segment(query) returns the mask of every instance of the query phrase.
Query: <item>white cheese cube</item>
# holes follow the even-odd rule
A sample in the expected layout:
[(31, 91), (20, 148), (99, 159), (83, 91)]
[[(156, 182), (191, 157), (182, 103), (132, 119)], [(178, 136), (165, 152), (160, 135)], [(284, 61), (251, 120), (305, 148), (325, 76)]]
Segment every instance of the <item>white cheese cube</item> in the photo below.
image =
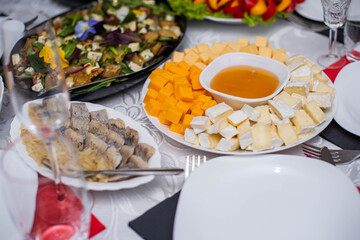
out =
[(253, 139), (250, 131), (247, 132), (241, 135), (239, 133), (238, 137), (241, 150), (242, 149), (246, 149), (253, 143)]
[(270, 117), (272, 124), (276, 125), (277, 123), (281, 121), (281, 120), (276, 114), (272, 113), (270, 113)]
[(271, 125), (271, 138), (273, 147), (279, 147), (283, 145), (284, 143), (280, 137), (279, 136), (275, 125)]
[(289, 120), (295, 125), (295, 127), (297, 134), (308, 132), (314, 130), (316, 124), (315, 123), (309, 115), (303, 110), (296, 110), (295, 112), (295, 116)]
[(285, 63), (286, 65), (290, 65), (291, 63), (296, 61), (305, 62), (305, 58), (306, 59), (303, 55), (299, 55), (298, 54), (290, 56), (289, 57), (285, 59)]
[(195, 116), (194, 118), (193, 116), (191, 123), (190, 121), (190, 125), (194, 130), (196, 134), (200, 133), (205, 131), (210, 127), (211, 123), (208, 117), (204, 116)]
[(324, 83), (319, 81), (315, 81), (313, 85), (312, 91), (319, 92), (326, 92), (331, 93), (331, 94), (334, 98), (335, 92), (334, 88)]
[(325, 83), (327, 83), (329, 79), (325, 76), (320, 73), (316, 74), (314, 74), (314, 81), (319, 81)]
[(246, 115), (243, 111), (239, 110), (236, 110), (238, 111), (235, 111), (230, 115), (227, 117), (229, 121), (233, 126), (237, 126), (246, 119), (248, 118), (247, 113)]
[(144, 61), (145, 62), (149, 60), (153, 57), (154, 57), (154, 55), (151, 51), (150, 49), (146, 49), (144, 50), (139, 54), (140, 56)]
[(239, 140), (237, 138), (225, 139), (227, 138), (222, 138), (218, 143), (216, 147), (217, 150), (222, 151), (228, 152), (233, 151), (239, 149)]
[(130, 10), (128, 7), (123, 5), (122, 7), (117, 10), (116, 11), (116, 16), (121, 22), (125, 19), (128, 14)]
[(309, 116), (311, 117), (316, 124), (320, 124), (326, 120), (326, 116), (324, 112), (321, 109), (317, 103), (313, 100), (304, 105), (304, 109)]
[(128, 47), (133, 51), (131, 52), (135, 52), (139, 50), (140, 48), (140, 47), (139, 43), (132, 43), (128, 44)]
[(141, 70), (142, 68), (142, 67), (135, 63), (131, 61), (130, 61), (128, 66), (132, 71), (136, 72)]
[(309, 83), (308, 81), (296, 80), (290, 80), (284, 88), (284, 92), (285, 90), (289, 95), (293, 95), (291, 94), (296, 93), (303, 96), (306, 96), (309, 91)]
[(224, 138), (229, 139), (237, 135), (239, 132), (235, 127), (229, 124), (230, 125), (228, 125), (220, 131), (220, 136), (221, 134)]
[(276, 126), (280, 137), (286, 145), (290, 145), (298, 141), (298, 137), (296, 133), (295, 127), (289, 122), (279, 124)]
[(257, 124), (256, 126), (252, 126), (251, 129), (251, 133), (253, 140), (252, 147), (253, 151), (257, 151), (269, 149), (273, 148), (272, 142), (271, 131), (271, 127), (268, 123), (267, 125)]
[(291, 96), (300, 100), (302, 104), (302, 107), (305, 103), (306, 105), (307, 100), (305, 96), (295, 93), (292, 93)]
[(331, 93), (325, 92), (310, 92), (307, 97), (307, 101), (309, 102), (313, 100), (322, 108), (329, 108), (333, 105), (332, 104), (333, 99)]
[(228, 125), (229, 125), (229, 123), (226, 118), (222, 118), (220, 119), (209, 127), (207, 131), (207, 133), (212, 134), (216, 134), (218, 133)]
[(311, 77), (312, 79), (312, 73), (313, 75), (311, 68), (307, 65), (302, 65), (295, 70), (291, 72), (291, 79), (294, 79), (306, 81), (310, 81)]
[(314, 129), (315, 130), (303, 133), (298, 134), (298, 139), (300, 140), (305, 138), (309, 136), (314, 134), (316, 130)]
[(28, 67), (25, 69), (25, 73), (30, 75), (34, 75), (35, 73), (35, 72), (34, 68), (30, 67)]
[(241, 110), (246, 114), (251, 121), (258, 121), (258, 119), (260, 116), (260, 112), (255, 109), (252, 107), (246, 104), (244, 104)]
[(196, 145), (199, 145), (199, 141), (198, 137), (195, 133), (193, 129), (186, 128), (185, 130), (184, 137), (186, 142)]
[(229, 116), (233, 111), (233, 110), (231, 107), (224, 103), (220, 103), (216, 105), (209, 108), (205, 110), (205, 115), (209, 117), (210, 120), (214, 123), (221, 118)]
[(264, 105), (260, 106), (254, 107), (256, 108), (254, 109), (260, 112), (260, 115), (257, 121), (258, 124), (270, 124), (271, 122), (270, 114), (269, 110), (269, 106), (267, 105)]
[(292, 107), (295, 110), (297, 110), (301, 108), (302, 106), (303, 105), (301, 100), (297, 98), (290, 96), (287, 92), (283, 91), (283, 92), (275, 97), (274, 96), (274, 100), (280, 100)]
[(19, 54), (17, 53), (15, 54), (13, 54), (12, 57), (12, 61), (13, 65), (17, 65), (20, 64), (21, 60), (21, 58)]
[(292, 72), (300, 67), (304, 65), (304, 63), (300, 61), (296, 61), (292, 62), (292, 63), (288, 65), (289, 71)]
[(220, 140), (221, 138), (222, 137), (218, 134), (213, 134), (201, 133), (198, 135), (200, 144), (203, 147), (211, 149), (214, 149)]
[(96, 52), (90, 51), (90, 53), (89, 51), (87, 55), (88, 59), (89, 59), (94, 63), (98, 62), (101, 58), (102, 57), (102, 53), (98, 52)]
[(293, 117), (294, 115), (295, 114), (293, 109), (288, 105), (282, 101), (281, 100), (277, 101), (273, 100), (269, 100), (268, 102), (270, 107), (275, 114), (281, 119), (284, 119)]
[(44, 89), (44, 88), (41, 82), (38, 83), (32, 86), (32, 90), (35, 92), (39, 92)]

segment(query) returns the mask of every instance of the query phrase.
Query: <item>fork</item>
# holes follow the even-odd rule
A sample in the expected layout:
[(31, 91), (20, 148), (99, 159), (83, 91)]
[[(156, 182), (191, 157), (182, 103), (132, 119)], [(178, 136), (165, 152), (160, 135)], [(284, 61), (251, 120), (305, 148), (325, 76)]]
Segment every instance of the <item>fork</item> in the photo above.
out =
[[(360, 151), (358, 150), (341, 150), (329, 149), (331, 155), (333, 159), (336, 164), (341, 164), (350, 163), (360, 157)], [(302, 144), (302, 148), (305, 155), (309, 157), (313, 157), (318, 159), (320, 158), (320, 154), (321, 148), (311, 145), (307, 144), (303, 143), (305, 144)]]
[(202, 164), (206, 162), (207, 160), (206, 156), (203, 156), (202, 159), (200, 155), (197, 156), (193, 155), (192, 156), (188, 156), (186, 157), (185, 174), (185, 178), (186, 180), (189, 176), (191, 172), (196, 171), (194, 170)]
[[(122, 169), (106, 170), (84, 171), (81, 173), (69, 173), (64, 175), (75, 178), (82, 177), (87, 177), (99, 174), (116, 175), (137, 176), (158, 175), (177, 175), (185, 171), (181, 168), (135, 168), (127, 169)], [(50, 163), (48, 159), (43, 159), (45, 160), (41, 162), (43, 166), (51, 170), (51, 168)]]

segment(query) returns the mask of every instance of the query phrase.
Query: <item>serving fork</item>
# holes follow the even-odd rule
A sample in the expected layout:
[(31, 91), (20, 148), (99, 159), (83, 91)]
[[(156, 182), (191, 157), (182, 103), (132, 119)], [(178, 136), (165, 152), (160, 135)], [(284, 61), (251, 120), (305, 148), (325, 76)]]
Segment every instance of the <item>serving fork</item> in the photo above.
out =
[[(360, 158), (360, 151), (358, 150), (341, 150), (329, 149), (332, 158), (335, 164), (343, 164), (350, 163), (359, 158)], [(311, 157), (315, 158), (320, 159), (321, 155), (320, 156), (321, 150), (322, 148), (315, 146), (307, 144), (302, 144), (302, 148), (305, 155)]]

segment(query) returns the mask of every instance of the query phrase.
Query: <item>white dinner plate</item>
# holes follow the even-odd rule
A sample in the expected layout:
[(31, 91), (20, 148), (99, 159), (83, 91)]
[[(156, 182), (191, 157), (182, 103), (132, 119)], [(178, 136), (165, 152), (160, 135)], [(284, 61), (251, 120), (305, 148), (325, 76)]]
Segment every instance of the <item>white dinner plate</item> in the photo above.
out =
[[(124, 121), (126, 126), (129, 126), (139, 132), (139, 142), (148, 144), (154, 147), (156, 150), (155, 154), (149, 159), (149, 167), (157, 168), (161, 166), (161, 156), (157, 145), (154, 139), (145, 128), (131, 118), (126, 116), (119, 112), (107, 107), (98, 104), (86, 103), (86, 105), (89, 111), (95, 111), (103, 109), (106, 109), (109, 118), (120, 118)], [(149, 182), (154, 179), (154, 176), (143, 176), (134, 178), (117, 182), (104, 183), (96, 182), (88, 182), (86, 187), (90, 190), (100, 191), (105, 190), (117, 190), (122, 189), (133, 188), (138, 186)], [(37, 171), (41, 174), (47, 177), (52, 178), (52, 172), (48, 169), (44, 167), (39, 166), (27, 153), (25, 145), (18, 145), (20, 149), (18, 149), (23, 155), (25, 162), (30, 165), (33, 169)], [(10, 135), (12, 139), (16, 139), (20, 137), (21, 131), (20, 126), (22, 125), (16, 116), (11, 124)], [(78, 180), (68, 177), (64, 177), (63, 183), (74, 186), (78, 186)]]
[(225, 239), (268, 240), (358, 240), (360, 235), (360, 195), (356, 188), (341, 170), (327, 163), (309, 158), (297, 156), (268, 154), (270, 155), (241, 157), (237, 156), (218, 157), (200, 166), (185, 183), (180, 195), (175, 218), (173, 236), (174, 240), (196, 240), (200, 239), (213, 240)]
[[(307, 141), (316, 136), (328, 126), (334, 117), (337, 106), (337, 98), (335, 93), (335, 98), (334, 98), (332, 107), (324, 111), (326, 115), (326, 121), (317, 126), (314, 133), (304, 138), (293, 144), (285, 146), (285, 145), (275, 148), (267, 150), (259, 151), (249, 151), (237, 150), (230, 152), (226, 152), (213, 149), (210, 149), (185, 142), (184, 135), (180, 134), (170, 131), (168, 126), (160, 123), (158, 119), (155, 117), (148, 115), (145, 109), (143, 110), (148, 118), (162, 133), (176, 141), (185, 145), (192, 148), (213, 153), (231, 155), (253, 155), (276, 152), (288, 149), (301, 144)], [(148, 90), (148, 86), (151, 80), (148, 77), (144, 84), (142, 91), (142, 106), (144, 107), (143, 101)], [(328, 84), (333, 87), (334, 87), (331, 81), (329, 79)], [(164, 64), (163, 64), (158, 67), (162, 69)]]
[(236, 18), (218, 18), (209, 16), (205, 16), (204, 19), (209, 20), (215, 22), (229, 24), (239, 24), (243, 23), (242, 19)]
[(322, 7), (321, 0), (309, 0), (297, 5), (295, 11), (302, 16), (311, 20), (322, 22), (323, 22), (323, 11)]
[(338, 102), (339, 106), (334, 118), (337, 123), (342, 127), (348, 131), (356, 135), (360, 136), (360, 105), (359, 107), (360, 99), (360, 82), (358, 78), (360, 74), (360, 62), (354, 62), (347, 65), (343, 68), (341, 70), (337, 76), (334, 84), (338, 98)]

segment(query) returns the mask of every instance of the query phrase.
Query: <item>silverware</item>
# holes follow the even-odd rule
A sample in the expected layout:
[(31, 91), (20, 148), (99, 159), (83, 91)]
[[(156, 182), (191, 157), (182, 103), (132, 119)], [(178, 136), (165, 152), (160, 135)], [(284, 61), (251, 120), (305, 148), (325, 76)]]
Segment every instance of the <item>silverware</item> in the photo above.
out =
[[(84, 171), (80, 173), (75, 172), (77, 171), (71, 172), (71, 170), (61, 173), (67, 176), (75, 178), (82, 177), (87, 177), (99, 174), (114, 175), (138, 176), (159, 175), (177, 175), (185, 171), (181, 168), (134, 168), (132, 169), (118, 169), (110, 170), (88, 171)], [(47, 159), (43, 161), (42, 160), (42, 165), (49, 169), (51, 169), (50, 163), (49, 163)]]
[(326, 147), (322, 147), (320, 151), (320, 159), (332, 165), (335, 165), (335, 161), (334, 161), (330, 152), (328, 148)]
[[(341, 150), (329, 149), (329, 151), (336, 165), (337, 164), (345, 164), (350, 163), (355, 160), (359, 158), (360, 158), (360, 151), (358, 150)], [(321, 149), (322, 148), (307, 144), (303, 144), (302, 147), (303, 151), (306, 156), (317, 158), (320, 158)]]
[(293, 23), (306, 29), (317, 32), (327, 30), (328, 28), (326, 25), (320, 22), (313, 21), (302, 17), (299, 15), (295, 13), (292, 13), (287, 16), (287, 18), (288, 20)]
[(187, 156), (186, 158), (185, 175), (185, 179), (187, 179), (189, 177), (190, 173), (194, 171), (199, 166), (207, 161), (207, 157), (205, 156), (201, 157), (200, 155), (197, 156), (193, 155), (191, 156)]

